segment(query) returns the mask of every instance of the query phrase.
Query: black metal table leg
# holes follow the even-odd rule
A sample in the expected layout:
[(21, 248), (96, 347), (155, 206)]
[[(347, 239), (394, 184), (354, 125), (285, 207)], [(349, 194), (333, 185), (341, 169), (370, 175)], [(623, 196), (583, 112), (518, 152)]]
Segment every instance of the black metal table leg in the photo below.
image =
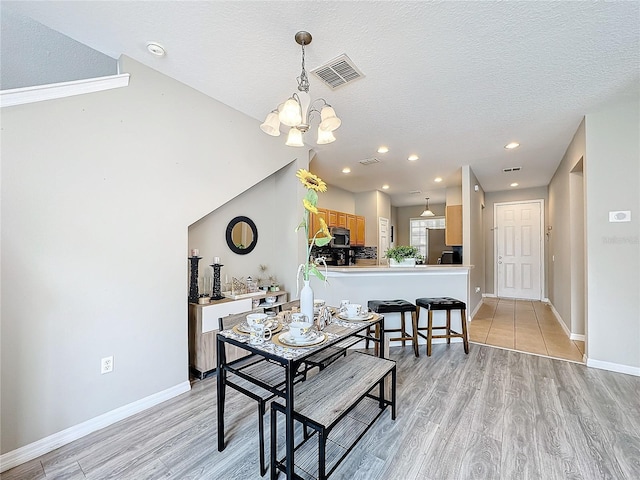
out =
[(294, 379), (296, 366), (294, 361), (289, 361), (286, 370), (286, 413), (285, 417), (286, 429), (286, 459), (287, 479), (292, 480), (295, 478), (294, 467), (294, 385)]
[(226, 364), (225, 345), (219, 336), (216, 340), (217, 346), (217, 399), (217, 424), (218, 446), (218, 451), (223, 451), (225, 447), (224, 436), (224, 413), (225, 401), (226, 379), (226, 371), (224, 367)]

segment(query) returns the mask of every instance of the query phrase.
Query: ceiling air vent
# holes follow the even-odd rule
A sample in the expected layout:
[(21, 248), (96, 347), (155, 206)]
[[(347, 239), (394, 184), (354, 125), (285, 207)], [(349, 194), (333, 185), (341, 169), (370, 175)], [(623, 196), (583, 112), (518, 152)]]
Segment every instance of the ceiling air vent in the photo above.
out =
[(365, 75), (357, 68), (346, 54), (343, 54), (327, 63), (316, 68), (310, 71), (314, 74), (332, 89), (334, 89), (363, 77)]
[(503, 169), (503, 172), (507, 173), (508, 172), (513, 172), (520, 171), (521, 169), (521, 167), (508, 167)]
[(360, 160), (359, 163), (363, 165), (369, 165), (377, 163), (380, 163), (380, 161), (378, 158), (374, 157), (366, 159), (363, 160)]
[(408, 192), (410, 193), (408, 194), (419, 194), (422, 192), (419, 190), (413, 190)]

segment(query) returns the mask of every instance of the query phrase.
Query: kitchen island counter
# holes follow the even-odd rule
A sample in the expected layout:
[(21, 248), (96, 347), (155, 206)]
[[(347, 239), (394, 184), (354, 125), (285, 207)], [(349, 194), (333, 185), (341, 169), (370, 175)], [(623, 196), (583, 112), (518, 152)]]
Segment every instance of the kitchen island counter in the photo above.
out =
[(398, 274), (410, 274), (415, 273), (422, 274), (426, 272), (433, 273), (447, 273), (465, 271), (465, 272), (474, 267), (469, 265), (417, 265), (413, 267), (400, 267), (361, 265), (351, 265), (349, 266), (342, 266), (338, 267), (334, 266), (327, 267), (329, 272), (336, 273), (375, 273)]
[[(467, 303), (469, 296), (469, 270), (474, 267), (470, 265), (419, 265), (414, 267), (362, 266), (328, 267), (327, 272), (327, 285), (325, 286), (314, 278), (312, 282), (315, 298), (323, 299), (330, 305), (340, 305), (341, 299), (367, 306), (369, 300), (386, 300), (403, 299), (415, 304), (416, 298), (429, 297), (452, 297)], [(398, 328), (400, 321), (400, 314), (385, 314), (385, 328)], [(443, 311), (436, 311), (434, 315), (434, 325), (445, 325), (445, 316)], [(460, 328), (460, 319), (454, 315), (452, 329)], [(412, 330), (408, 321), (408, 331)], [(420, 344), (425, 341), (420, 338)], [(400, 343), (394, 341), (392, 345)]]

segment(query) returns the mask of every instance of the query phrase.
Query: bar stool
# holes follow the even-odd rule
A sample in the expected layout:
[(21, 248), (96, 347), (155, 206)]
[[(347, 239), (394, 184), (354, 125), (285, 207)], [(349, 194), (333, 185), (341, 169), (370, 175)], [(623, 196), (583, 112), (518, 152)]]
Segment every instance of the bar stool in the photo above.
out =
[[(465, 354), (469, 354), (469, 349), (466, 320), (466, 304), (459, 300), (449, 297), (434, 297), (432, 298), (420, 298), (416, 299), (416, 304), (417, 316), (415, 332), (421, 337), (426, 339), (427, 345), (427, 356), (431, 356), (432, 338), (446, 338), (449, 345), (451, 338), (463, 338)], [(462, 329), (462, 334), (451, 330), (451, 310), (460, 310)], [(433, 327), (433, 310), (442, 310), (446, 311), (446, 326), (442, 327)], [(428, 309), (428, 322), (426, 327), (419, 327), (419, 317), (421, 308)], [(433, 330), (446, 329), (446, 333), (442, 335), (433, 335)], [(422, 330), (427, 330), (427, 337), (419, 332)]]
[[(418, 347), (417, 328), (416, 306), (408, 301), (400, 299), (394, 300), (368, 300), (368, 308), (374, 312), (383, 315), (387, 313), (400, 313), (401, 319), (401, 324), (400, 328), (392, 329), (387, 329), (385, 323), (385, 334), (389, 332), (394, 333), (398, 332), (402, 336), (394, 338), (390, 338), (390, 340), (401, 340), (403, 348), (406, 346), (406, 340), (412, 341), (415, 356), (419, 357)], [(405, 313), (410, 311), (412, 320), (412, 334), (406, 333)], [(364, 346), (368, 349), (369, 340), (367, 339)], [(367, 331), (367, 336), (371, 334), (370, 327)]]

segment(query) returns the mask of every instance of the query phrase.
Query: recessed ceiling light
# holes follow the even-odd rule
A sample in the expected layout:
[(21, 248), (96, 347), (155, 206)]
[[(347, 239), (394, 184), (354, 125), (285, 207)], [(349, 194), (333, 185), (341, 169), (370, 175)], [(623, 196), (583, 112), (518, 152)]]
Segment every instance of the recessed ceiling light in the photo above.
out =
[(147, 46), (147, 50), (152, 54), (156, 56), (161, 57), (165, 55), (166, 53), (164, 47), (156, 42), (148, 42), (146, 46)]
[(443, 179), (441, 177), (437, 177), (433, 180), (437, 183), (443, 182), (442, 181)]
[(512, 187), (517, 187), (519, 184), (516, 182), (512, 183), (509, 185)]
[(417, 155), (413, 154), (408, 157), (409, 162), (410, 161), (415, 161), (419, 159), (419, 157)]
[(380, 146), (377, 151), (379, 153), (387, 153), (389, 151), (388, 147), (384, 146)]
[(386, 190), (390, 188), (389, 185), (386, 184), (381, 187)]
[(504, 146), (505, 149), (514, 149), (520, 146), (520, 144), (516, 142), (512, 142)]
[(346, 167), (342, 169), (342, 173), (345, 173), (346, 174), (351, 172), (351, 169), (348, 167)]

